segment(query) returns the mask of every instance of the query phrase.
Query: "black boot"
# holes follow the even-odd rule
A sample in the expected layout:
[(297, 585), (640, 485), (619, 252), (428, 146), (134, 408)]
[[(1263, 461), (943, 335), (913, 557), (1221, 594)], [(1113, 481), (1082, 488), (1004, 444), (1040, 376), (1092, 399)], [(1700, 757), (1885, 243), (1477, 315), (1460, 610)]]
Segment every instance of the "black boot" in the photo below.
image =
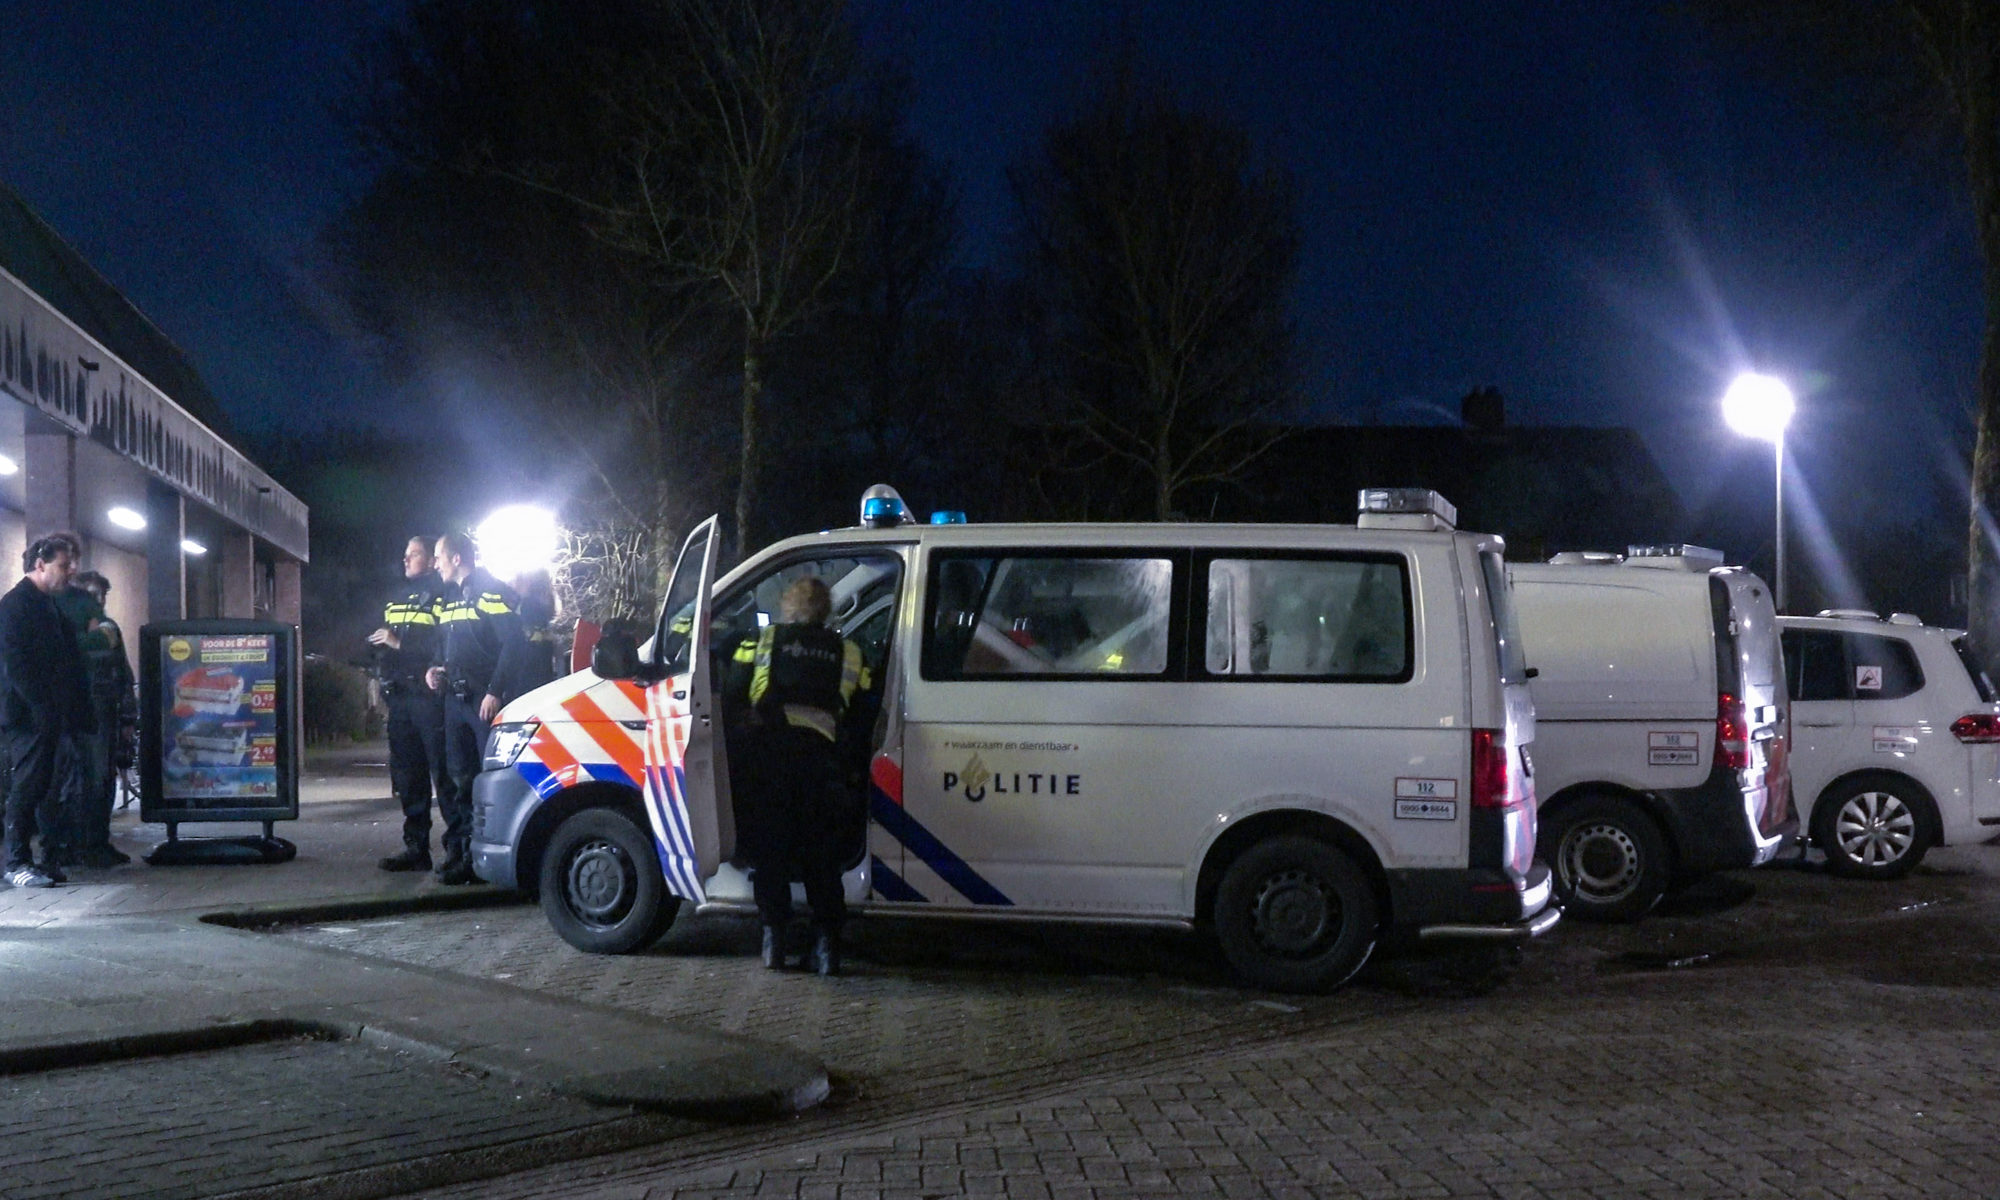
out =
[(806, 964), (808, 969), (822, 976), (837, 976), (840, 972), (840, 942), (838, 932), (822, 930), (816, 933), (810, 956)]
[(761, 952), (763, 965), (768, 969), (775, 970), (783, 969), (785, 962), (783, 948), (783, 930), (776, 926), (764, 925), (762, 931), (762, 943)]
[(427, 847), (408, 846), (398, 854), (382, 858), (378, 863), (378, 867), (383, 871), (398, 872), (429, 870), (432, 866), (432, 860)]

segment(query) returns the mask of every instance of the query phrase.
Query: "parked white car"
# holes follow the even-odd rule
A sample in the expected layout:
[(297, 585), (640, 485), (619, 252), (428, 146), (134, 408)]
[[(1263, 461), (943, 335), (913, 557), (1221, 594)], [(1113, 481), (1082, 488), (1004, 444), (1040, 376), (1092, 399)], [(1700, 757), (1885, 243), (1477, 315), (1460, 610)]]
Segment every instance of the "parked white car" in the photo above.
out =
[(1895, 614), (1885, 620), (1870, 611), (1832, 610), (1813, 617), (1780, 617), (1781, 636), (1793, 709), (1792, 777), (1804, 825), (1836, 874), (1883, 879), (1900, 877), (1912, 870), (1932, 846), (1980, 841), (2000, 831), (2000, 707), (1991, 683), (1968, 658), (1961, 631), (1927, 626), (1914, 616)]

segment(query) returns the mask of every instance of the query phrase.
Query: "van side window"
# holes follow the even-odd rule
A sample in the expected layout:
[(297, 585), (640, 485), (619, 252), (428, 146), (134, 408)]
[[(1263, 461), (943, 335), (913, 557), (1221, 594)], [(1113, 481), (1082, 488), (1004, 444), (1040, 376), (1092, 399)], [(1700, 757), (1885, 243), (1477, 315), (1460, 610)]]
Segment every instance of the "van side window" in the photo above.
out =
[(1162, 677), (1168, 669), (1174, 562), (1165, 557), (938, 555), (931, 566), (929, 617), (922, 657), (923, 677), (937, 680), (1054, 677), (1081, 678)]
[(1847, 637), (1852, 695), (1857, 700), (1890, 700), (1908, 696), (1922, 689), (1924, 680), (1920, 666), (1908, 642), (1898, 638), (1850, 633)]
[(1833, 631), (1785, 630), (1781, 636), (1789, 694), (1794, 701), (1850, 700), (1851, 694), (1846, 684), (1845, 654), (1842, 635)]
[(1214, 558), (1207, 563), (1206, 673), (1211, 676), (1370, 682), (1407, 681), (1412, 673), (1411, 606), (1406, 566), (1397, 556), (1331, 556), (1322, 558)]

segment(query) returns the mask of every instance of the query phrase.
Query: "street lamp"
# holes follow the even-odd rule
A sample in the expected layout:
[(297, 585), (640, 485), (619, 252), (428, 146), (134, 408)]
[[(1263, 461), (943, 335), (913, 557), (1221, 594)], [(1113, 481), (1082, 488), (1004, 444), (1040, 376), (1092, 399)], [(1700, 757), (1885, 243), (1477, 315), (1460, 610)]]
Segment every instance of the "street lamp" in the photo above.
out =
[(1740, 435), (1770, 442), (1774, 445), (1775, 539), (1775, 566), (1774, 597), (1777, 610), (1783, 613), (1786, 603), (1785, 549), (1783, 515), (1784, 435), (1797, 407), (1789, 385), (1775, 376), (1747, 372), (1735, 378), (1722, 399), (1723, 416), (1730, 428)]
[(499, 579), (510, 582), (529, 572), (549, 568), (559, 547), (559, 532), (554, 514), (542, 508), (520, 504), (504, 506), (492, 513), (474, 532), (480, 563)]

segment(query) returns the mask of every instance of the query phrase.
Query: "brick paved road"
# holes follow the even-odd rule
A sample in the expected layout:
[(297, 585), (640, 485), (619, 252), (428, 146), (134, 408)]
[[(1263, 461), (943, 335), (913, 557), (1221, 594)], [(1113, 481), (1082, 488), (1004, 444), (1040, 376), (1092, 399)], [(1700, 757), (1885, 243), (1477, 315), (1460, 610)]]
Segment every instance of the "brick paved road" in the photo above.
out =
[[(540, 1141), (551, 1155), (612, 1144), (605, 1111), (356, 1043), (290, 1040), (233, 1049), (0, 1079), (0, 1198), (26, 1200), (44, 1197), (173, 1200), (294, 1184), (311, 1195), (379, 1194), (399, 1181), (404, 1188), (440, 1178), (423, 1160), (446, 1151), (459, 1155), (509, 1144)], [(653, 1136), (685, 1124), (650, 1121)]]
[(843, 1079), (834, 1104), (780, 1128), (711, 1132), (431, 1196), (1077, 1196), (1993, 1196), (1999, 1174), (2000, 984), (2000, 850), (1983, 849), (1902, 883), (1867, 887), (1789, 869), (1718, 882), (1635, 928), (1562, 927), (1497, 994), (1474, 1000), (1439, 999), (1393, 985), (1393, 972), (1329, 998), (1274, 998), (1233, 991), (1171, 939), (1073, 932), (963, 931), (885, 922), (862, 931), (858, 974), (837, 982), (767, 974), (752, 964), (747, 924), (697, 921), (660, 952), (622, 960), (572, 955), (524, 910), (304, 931), (298, 936), (664, 1015), (692, 1016), (813, 1047)]

